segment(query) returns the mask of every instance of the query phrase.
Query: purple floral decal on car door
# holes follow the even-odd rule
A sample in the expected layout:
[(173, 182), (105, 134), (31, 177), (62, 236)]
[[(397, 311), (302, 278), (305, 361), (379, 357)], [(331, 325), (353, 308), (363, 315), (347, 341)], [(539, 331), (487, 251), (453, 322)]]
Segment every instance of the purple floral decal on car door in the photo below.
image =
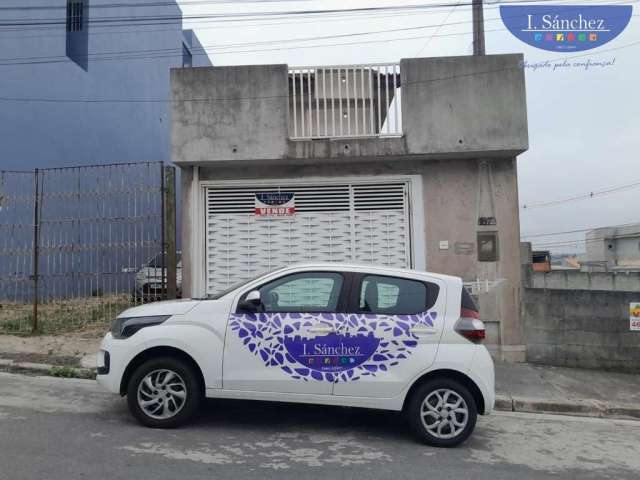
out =
[(265, 366), (280, 368), (294, 379), (336, 382), (356, 381), (364, 376), (373, 376), (397, 365), (409, 356), (418, 344), (418, 338), (411, 330), (417, 326), (434, 327), (437, 316), (435, 311), (411, 315), (388, 315), (325, 313), (317, 314), (295, 313), (260, 313), (232, 314), (229, 325), (247, 349), (262, 360)]

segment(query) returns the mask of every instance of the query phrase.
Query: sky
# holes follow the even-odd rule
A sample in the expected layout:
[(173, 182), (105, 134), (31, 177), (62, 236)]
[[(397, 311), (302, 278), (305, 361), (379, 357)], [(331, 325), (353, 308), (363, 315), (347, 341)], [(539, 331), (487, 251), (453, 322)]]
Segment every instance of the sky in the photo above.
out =
[[(567, 243), (584, 239), (584, 232), (546, 236), (537, 235), (640, 222), (640, 185), (622, 192), (581, 200), (534, 208), (533, 204), (562, 199), (640, 181), (640, 44), (624, 47), (640, 40), (640, 16), (632, 16), (630, 24), (615, 40), (596, 49), (583, 52), (582, 60), (611, 61), (613, 65), (585, 70), (577, 68), (526, 70), (526, 83), (530, 149), (518, 157), (518, 184), (521, 205), (532, 204), (532, 208), (521, 208), (521, 230), (523, 238), (534, 241), (534, 247), (549, 248), (558, 253), (584, 251), (584, 243)], [(469, 5), (414, 11), (332, 15), (321, 18), (272, 19), (260, 20), (245, 18), (239, 21), (184, 20), (184, 28), (194, 29), (215, 65), (286, 63), (292, 66), (396, 62), (403, 58), (472, 54), (471, 11)], [(448, 2), (438, 1), (307, 0), (283, 2), (195, 2), (191, 0), (178, 0), (184, 15), (245, 13), (431, 4)], [(487, 54), (522, 53), (529, 64), (551, 60), (556, 62), (566, 56), (532, 47), (522, 42), (507, 31), (499, 16), (499, 2), (487, 2), (484, 7)], [(299, 39), (398, 29), (408, 27), (430, 27), (403, 31), (377, 33), (365, 36), (328, 38), (305, 41)], [(261, 46), (232, 46), (240, 43), (283, 41)], [(639, 1), (614, 0), (634, 5), (634, 15), (640, 15)], [(312, 48), (296, 48), (310, 45), (324, 45)], [(612, 0), (601, 0), (595, 4), (604, 4)], [(556, 4), (584, 3), (567, 1)]]

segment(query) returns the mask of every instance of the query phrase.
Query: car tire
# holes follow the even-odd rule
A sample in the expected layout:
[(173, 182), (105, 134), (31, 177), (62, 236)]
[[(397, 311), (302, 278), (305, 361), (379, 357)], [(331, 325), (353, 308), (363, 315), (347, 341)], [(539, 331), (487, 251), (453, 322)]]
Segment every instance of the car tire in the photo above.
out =
[(474, 430), (477, 418), (477, 409), (475, 401), (467, 388), (459, 382), (451, 379), (440, 378), (431, 380), (417, 388), (409, 399), (405, 413), (411, 429), (420, 441), (431, 446), (448, 448), (456, 446), (464, 442)]
[(133, 373), (127, 386), (127, 402), (131, 413), (140, 423), (148, 427), (157, 428), (175, 428), (189, 421), (197, 413), (204, 394), (201, 383), (193, 368), (185, 362), (175, 358), (162, 357), (148, 360), (138, 367)]

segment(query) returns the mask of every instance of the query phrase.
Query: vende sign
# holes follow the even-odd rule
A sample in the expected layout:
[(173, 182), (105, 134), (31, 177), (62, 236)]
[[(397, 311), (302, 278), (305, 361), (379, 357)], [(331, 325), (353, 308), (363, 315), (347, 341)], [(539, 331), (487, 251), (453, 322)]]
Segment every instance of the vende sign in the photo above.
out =
[(295, 194), (291, 192), (269, 192), (265, 193), (255, 193), (255, 217), (283, 217), (295, 215)]

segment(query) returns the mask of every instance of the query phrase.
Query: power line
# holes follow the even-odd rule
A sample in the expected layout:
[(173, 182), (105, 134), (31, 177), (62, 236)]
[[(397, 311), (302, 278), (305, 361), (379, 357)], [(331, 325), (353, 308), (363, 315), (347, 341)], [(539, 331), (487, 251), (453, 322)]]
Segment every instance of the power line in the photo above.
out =
[[(233, 23), (255, 21), (260, 23), (243, 24), (242, 27), (253, 26), (259, 27), (277, 25), (294, 25), (319, 22), (333, 21), (337, 18), (345, 17), (345, 22), (347, 18), (357, 16), (358, 20), (369, 18), (388, 18), (400, 16), (415, 15), (422, 15), (436, 13), (431, 11), (403, 11), (405, 10), (394, 13), (376, 12), (368, 14), (354, 13), (338, 13), (318, 18), (313, 16), (311, 21), (304, 22), (297, 19), (308, 17), (303, 15), (297, 18), (293, 17), (289, 21), (281, 22), (273, 22), (267, 23), (268, 19), (262, 20), (258, 18), (222, 19), (201, 20), (198, 24), (207, 23)], [(36, 38), (65, 36), (67, 33), (59, 33), (43, 34), (24, 36), (8, 36), (2, 35), (0, 38)], [(207, 27), (198, 26), (198, 31), (212, 29), (239, 28), (235, 25), (216, 25)], [(91, 35), (101, 35), (117, 33), (139, 33), (136, 31), (92, 31)], [(35, 28), (27, 29), (4, 29), (1, 33), (30, 30), (35, 30)], [(144, 30), (144, 32), (174, 31), (176, 29), (164, 29)], [(630, 0), (628, 0), (605, 3), (605, 5), (611, 5), (624, 4)], [(597, 0), (581, 0), (572, 3), (580, 3), (587, 4)], [(464, 23), (468, 23), (468, 21), (452, 22), (444, 25), (451, 25)], [(484, 21), (501, 21), (501, 17), (487, 19)], [(496, 10), (499, 6), (493, 7), (485, 6), (485, 10)], [(142, 26), (166, 25), (163, 23), (159, 24), (148, 24)], [(141, 27), (139, 25), (128, 25), (128, 27), (135, 28)], [(513, 15), (507, 18), (515, 18), (523, 15)], [(461, 5), (457, 2), (454, 7), (458, 7)], [(122, 27), (127, 27), (127, 25), (122, 25)], [(112, 28), (113, 26), (105, 26)]]
[[(214, 45), (203, 46), (193, 50), (192, 54), (198, 55), (217, 54), (249, 53), (267, 51), (309, 48), (319, 48), (331, 46), (352, 45), (366, 43), (381, 43), (389, 41), (402, 41), (427, 38), (427, 36), (418, 36), (378, 40), (370, 40), (362, 42), (355, 42), (313, 45), (292, 45), (277, 48), (253, 50), (240, 50), (224, 51), (220, 49), (241, 48), (248, 46), (274, 45), (280, 43), (302, 42), (369, 35), (432, 28), (437, 28), (436, 32), (428, 37), (443, 37), (467, 35), (471, 32), (461, 32), (445, 34), (437, 34), (438, 29), (445, 23), (435, 24), (374, 31), (311, 37), (279, 40), (272, 40), (260, 42), (250, 42), (238, 44)], [(182, 57), (182, 48), (171, 48), (169, 49), (157, 49), (104, 52), (93, 53), (87, 57), (91, 60), (111, 60), (120, 59)], [(68, 61), (67, 56), (27, 57), (4, 58), (0, 59), (0, 66), (15, 65), (25, 65), (51, 63), (64, 63)], [(446, 25), (469, 23), (468, 21), (452, 22)], [(487, 32), (504, 31), (507, 29), (492, 29)], [(176, 55), (161, 55), (159, 54), (174, 52)], [(146, 56), (140, 54), (158, 54)], [(633, 4), (639, 0), (632, 0)], [(120, 57), (111, 57), (115, 55)]]
[[(293, 2), (308, 2), (313, 0), (182, 0), (179, 5), (211, 5), (234, 4), (242, 3), (247, 4), (272, 3)], [(91, 5), (91, 9), (129, 7), (137, 8), (138, 7), (178, 6), (178, 1), (174, 1), (154, 2), (140, 2), (101, 4)], [(66, 5), (48, 5), (30, 6), (18, 6), (0, 7), (0, 11), (24, 11), (28, 10), (32, 11), (45, 10), (66, 10)]]
[[(186, 15), (158, 15), (136, 16), (121, 16), (101, 17), (87, 20), (88, 24), (107, 24), (121, 21), (129, 23), (136, 23), (148, 21), (185, 21), (213, 18), (242, 18), (271, 17), (305, 15), (322, 15), (334, 13), (361, 12), (394, 11), (416, 9), (434, 9), (446, 7), (450, 7), (452, 3), (439, 3), (437, 4), (427, 4), (392, 6), (361, 7), (348, 9), (291, 10), (256, 12), (239, 12)], [(65, 25), (67, 19), (51, 18), (43, 19), (27, 19), (0, 23), (0, 26), (32, 26), (55, 25)], [(555, 0), (542, 0), (546, 1), (557, 1)]]
[[(432, 3), (411, 5), (389, 6), (361, 7), (349, 9), (288, 10), (282, 11), (217, 13), (190, 15), (172, 15), (126, 16), (101, 17), (87, 20), (89, 25), (97, 25), (118, 22), (136, 23), (150, 21), (159, 21), (168, 22), (175, 21), (179, 22), (212, 18), (251, 18), (308, 15), (343, 14), (347, 13), (393, 11), (420, 9), (435, 9), (453, 7), (456, 3)], [(35, 19), (36, 18), (0, 23), (0, 26), (31, 26), (66, 25), (66, 19), (55, 18)], [(500, 4), (518, 4), (523, 2), (516, 0), (503, 0)], [(457, 3), (457, 6), (471, 6), (473, 2)], [(538, 3), (551, 3), (559, 0), (538, 0)], [(574, 3), (592, 3), (591, 1), (579, 0)]]
[[(341, 19), (341, 17), (351, 17), (351, 15), (336, 15), (323, 18), (316, 18), (306, 21), (300, 21), (297, 19), (293, 19), (283, 22), (266, 22), (243, 24), (241, 28), (287, 25), (298, 25), (312, 23), (321, 23), (328, 22), (345, 21), (349, 18)], [(120, 30), (98, 31), (92, 31), (90, 35), (136, 34), (155, 32), (173, 32), (177, 30), (177, 27), (172, 28), (150, 29), (138, 30), (139, 26), (131, 25), (130, 28), (136, 28), (136, 30)], [(432, 12), (426, 11), (421, 12), (376, 13), (373, 14), (359, 15), (359, 19), (374, 19), (400, 17), (431, 14)], [(66, 32), (30, 35), (20, 35), (12, 36), (0, 35), (0, 39), (15, 38), (23, 39), (27, 38), (66, 37)], [(216, 30), (233, 28), (237, 29), (238, 25), (222, 25), (202, 26), (198, 25), (197, 31), (216, 29)], [(467, 23), (466, 21), (449, 23), (448, 25)], [(495, 21), (500, 20), (499, 18), (493, 18), (486, 21)], [(223, 23), (236, 23), (236, 20), (231, 20)], [(212, 23), (214, 22), (203, 21), (202, 23)], [(11, 32), (15, 30), (5, 30), (5, 32)], [(221, 23), (219, 20), (214, 23)], [(0, 34), (4, 33), (0, 30)]]
[[(55, 103), (166, 103), (227, 101), (248, 100), (278, 98), (288, 98), (288, 95), (276, 95), (272, 96), (234, 97), (225, 98), (221, 97), (215, 98), (211, 97), (175, 100), (171, 99), (62, 99), (40, 98), (20, 98), (0, 97), (0, 101), (15, 102), (32, 102)], [(459, 74), (436, 78), (406, 82), (405, 85), (420, 84), (451, 80), (456, 78), (480, 76), (505, 71), (524, 68), (521, 66), (516, 67), (507, 67), (477, 72), (463, 74)], [(601, 54), (640, 45), (640, 41), (637, 41), (617, 47), (601, 50), (595, 54)], [(565, 60), (594, 55), (593, 53), (589, 52), (587, 53), (564, 57), (553, 58), (548, 61), (557, 61), (561, 59)]]
[(568, 234), (575, 233), (581, 233), (599, 229), (604, 228), (618, 228), (635, 225), (639, 222), (632, 222), (630, 223), (620, 224), (608, 226), (594, 227), (563, 231), (555, 232), (544, 233), (532, 234), (522, 234), (520, 238), (533, 238), (549, 236), (555, 236)]
[[(309, 37), (290, 38), (279, 40), (272, 40), (231, 44), (204, 45), (196, 50), (215, 53), (217, 49), (239, 48), (255, 46), (270, 45), (292, 42), (303, 42), (332, 39), (337, 38), (347, 38), (360, 36), (373, 35), (384, 33), (390, 33), (436, 28), (442, 25), (435, 24), (431, 25), (426, 25), (360, 32)], [(171, 48), (167, 49), (156, 49), (102, 52), (97, 52), (90, 55), (90, 60), (93, 56), (122, 54), (145, 53), (178, 52), (182, 53), (182, 48)], [(42, 57), (28, 57), (0, 58), (1, 61), (36, 60), (63, 58), (67, 56), (54, 57), (50, 56)], [(459, 22), (463, 24), (469, 22)]]
[[(254, 53), (258, 52), (318, 48), (349, 45), (384, 43), (392, 41), (403, 41), (435, 37), (448, 37), (469, 35), (473, 32), (462, 32), (443, 34), (424, 35), (376, 40), (370, 40), (312, 45), (290, 45), (283, 47), (242, 50), (211, 50), (215, 48), (241, 48), (245, 46), (259, 46), (263, 44), (284, 43), (299, 41), (308, 41), (341, 37), (349, 37), (416, 29), (431, 28), (436, 26), (419, 26), (383, 31), (354, 33), (334, 36), (279, 40), (222, 46), (213, 46), (201, 47), (202, 52), (192, 51), (192, 55), (205, 55), (212, 54), (219, 55), (241, 53)], [(96, 61), (138, 59), (182, 58), (182, 49), (171, 48), (169, 49), (134, 50), (125, 51), (96, 53), (88, 56), (89, 60)], [(64, 63), (70, 61), (65, 55), (55, 57), (25, 57), (1, 59), (0, 66), (26, 65)], [(493, 29), (485, 31), (490, 33), (507, 30), (505, 29)]]
[(556, 200), (534, 202), (522, 205), (521, 209), (526, 210), (558, 205), (566, 203), (588, 199), (598, 198), (599, 197), (621, 192), (640, 187), (640, 180), (632, 183), (613, 187), (609, 187), (601, 190), (596, 190)]
[(577, 246), (584, 245), (584, 246), (595, 243), (599, 243), (604, 240), (611, 239), (617, 239), (636, 238), (640, 235), (636, 234), (630, 234), (626, 235), (622, 235), (613, 237), (596, 237), (589, 239), (578, 239), (570, 241), (562, 241), (542, 243), (531, 245), (537, 248), (555, 248), (565, 246)]
[(449, 11), (444, 19), (438, 26), (434, 32), (434, 34), (430, 36), (424, 44), (420, 49), (415, 55), (417, 58), (428, 45), (434, 37), (435, 34), (436, 36), (442, 27), (447, 21), (451, 15), (456, 9), (459, 6), (460, 2), (459, 0)]

